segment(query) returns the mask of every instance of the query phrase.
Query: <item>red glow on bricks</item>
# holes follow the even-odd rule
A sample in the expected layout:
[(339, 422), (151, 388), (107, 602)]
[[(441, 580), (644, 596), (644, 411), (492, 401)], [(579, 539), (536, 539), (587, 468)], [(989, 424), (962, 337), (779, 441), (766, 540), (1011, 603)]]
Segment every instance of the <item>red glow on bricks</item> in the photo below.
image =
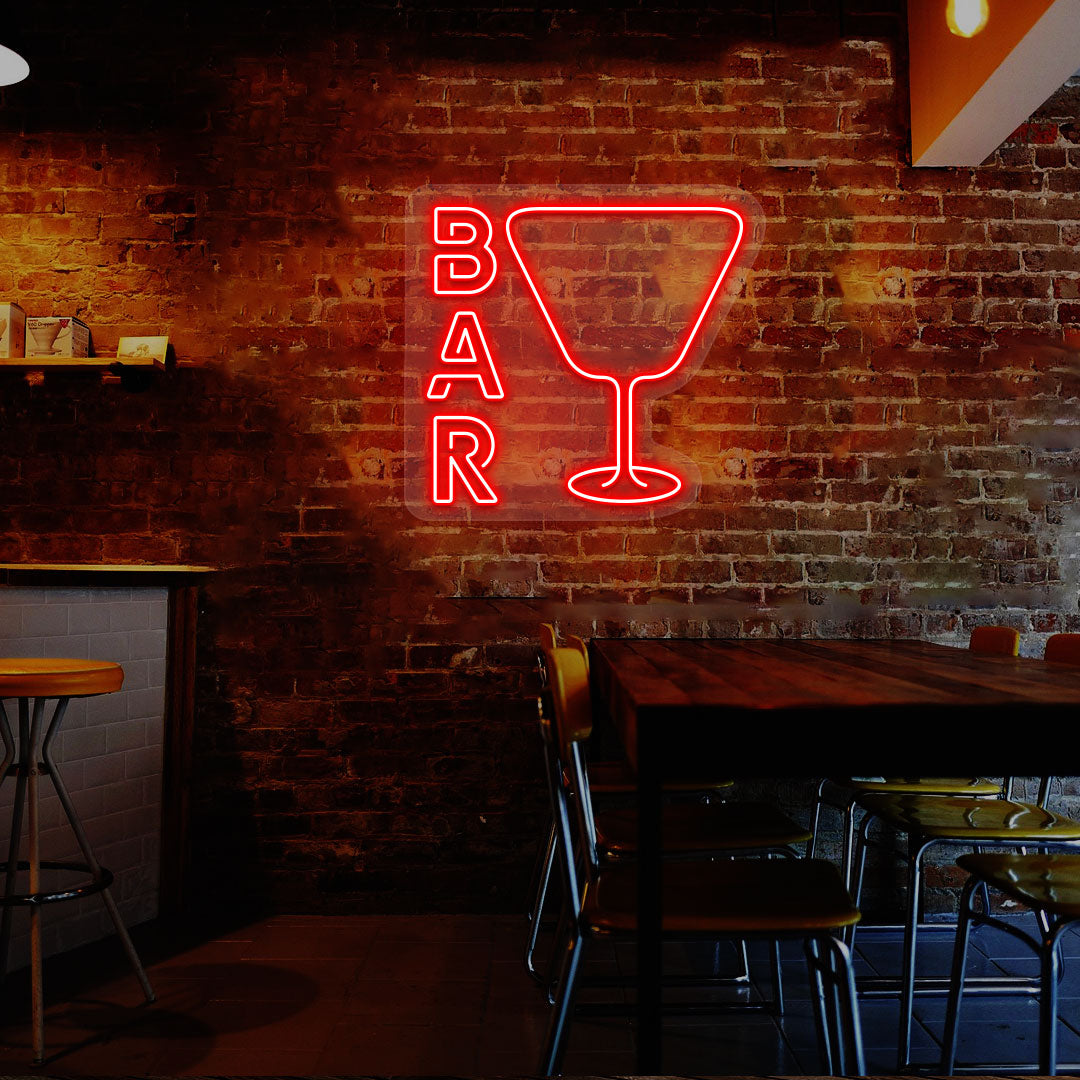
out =
[(418, 188), (405, 209), (406, 240), (413, 254), (405, 280), (404, 482), (406, 506), (423, 520), (620, 520), (672, 513), (695, 502), (710, 451), (686, 425), (688, 400), (674, 395), (706, 359), (736, 291), (730, 287), (738, 269), (749, 266), (763, 234), (764, 220), (753, 198), (740, 191), (714, 191), (708, 199), (672, 188), (592, 186), (555, 188), (447, 185)]

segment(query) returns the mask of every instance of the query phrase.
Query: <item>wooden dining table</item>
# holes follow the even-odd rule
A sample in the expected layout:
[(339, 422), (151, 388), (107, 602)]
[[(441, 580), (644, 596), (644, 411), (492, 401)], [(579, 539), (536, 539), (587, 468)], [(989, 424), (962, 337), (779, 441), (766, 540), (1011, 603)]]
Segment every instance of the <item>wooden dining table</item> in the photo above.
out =
[(912, 640), (594, 639), (591, 646), (593, 692), (604, 699), (637, 777), (639, 809), (638, 1018), (638, 1074), (662, 1073), (661, 1008), (661, 868), (659, 828), (662, 780), (712, 773), (716, 776), (931, 775), (1039, 775), (1059, 766), (1055, 720), (1070, 726), (1080, 717), (1080, 668), (1025, 658), (990, 657), (959, 649)]

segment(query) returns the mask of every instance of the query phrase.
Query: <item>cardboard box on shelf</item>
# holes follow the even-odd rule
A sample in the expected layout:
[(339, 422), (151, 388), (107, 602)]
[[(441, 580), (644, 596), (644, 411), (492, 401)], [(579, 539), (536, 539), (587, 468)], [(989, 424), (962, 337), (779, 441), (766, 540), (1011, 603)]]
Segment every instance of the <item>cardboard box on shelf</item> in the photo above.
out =
[(65, 357), (89, 357), (90, 331), (87, 325), (76, 317), (31, 317), (26, 319), (26, 357), (60, 356)]
[(25, 328), (26, 318), (24, 310), (17, 303), (0, 303), (0, 358), (17, 358), (25, 356)]

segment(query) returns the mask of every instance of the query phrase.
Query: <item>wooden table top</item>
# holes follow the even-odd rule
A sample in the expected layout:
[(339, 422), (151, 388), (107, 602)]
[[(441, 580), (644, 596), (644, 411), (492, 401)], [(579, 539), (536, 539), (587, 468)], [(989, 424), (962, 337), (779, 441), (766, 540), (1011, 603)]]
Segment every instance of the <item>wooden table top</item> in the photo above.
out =
[[(604, 695), (632, 762), (641, 726), (662, 721), (666, 731), (677, 728), (686, 757), (723, 747), (758, 756), (765, 747), (786, 773), (803, 764), (807, 774), (843, 772), (850, 739), (857, 736), (862, 749), (876, 742), (889, 751), (892, 774), (905, 774), (904, 766), (929, 775), (950, 762), (937, 756), (943, 738), (969, 738), (959, 775), (978, 770), (980, 738), (1001, 747), (1003, 734), (1011, 744), (1037, 748), (1045, 756), (1049, 746), (1061, 746), (1063, 732), (1040, 731), (1037, 724), (1058, 719), (1071, 725), (1080, 715), (1080, 668), (1030, 659), (993, 657), (919, 641), (699, 639), (593, 640), (592, 647), (594, 679), (598, 692)], [(880, 755), (846, 762), (876, 776)], [(1009, 770), (1011, 765), (998, 748), (995, 776)]]

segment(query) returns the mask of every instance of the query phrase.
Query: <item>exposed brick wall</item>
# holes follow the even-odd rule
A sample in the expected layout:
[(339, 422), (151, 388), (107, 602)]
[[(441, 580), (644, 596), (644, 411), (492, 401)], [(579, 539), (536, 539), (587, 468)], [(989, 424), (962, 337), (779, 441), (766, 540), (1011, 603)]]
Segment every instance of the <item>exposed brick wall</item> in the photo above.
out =
[[(624, 5), (598, 13), (455, 6), (444, 11), (326, 3), (163, 12), (150, 28), (144, 8), (117, 6), (92, 24), (78, 5), (25, 15), (20, 44), (37, 60), (34, 81), (3, 91), (0, 107), (0, 293), (35, 314), (80, 314), (103, 352), (123, 333), (169, 333), (178, 369), (138, 393), (67, 377), (2, 377), (2, 560), (192, 560), (229, 566), (205, 591), (200, 637), (197, 858), (216, 886), (243, 886), (279, 905), (471, 909), (518, 904), (543, 805), (530, 706), (532, 635), (541, 616), (585, 634), (924, 635), (961, 644), (978, 621), (1015, 623), (1031, 649), (1051, 630), (1078, 629), (1075, 547), (1079, 263), (1080, 85), (1066, 86), (982, 168), (914, 171), (907, 163), (904, 38), (898, 2), (806, 3), (785, 0), (702, 10)], [(657, 435), (700, 461), (705, 483), (699, 505), (652, 526), (446, 527), (416, 522), (401, 508), (402, 205), (420, 183), (467, 182), (728, 185), (753, 193), (769, 217), (764, 247), (711, 357), (691, 384), (656, 407)]]

